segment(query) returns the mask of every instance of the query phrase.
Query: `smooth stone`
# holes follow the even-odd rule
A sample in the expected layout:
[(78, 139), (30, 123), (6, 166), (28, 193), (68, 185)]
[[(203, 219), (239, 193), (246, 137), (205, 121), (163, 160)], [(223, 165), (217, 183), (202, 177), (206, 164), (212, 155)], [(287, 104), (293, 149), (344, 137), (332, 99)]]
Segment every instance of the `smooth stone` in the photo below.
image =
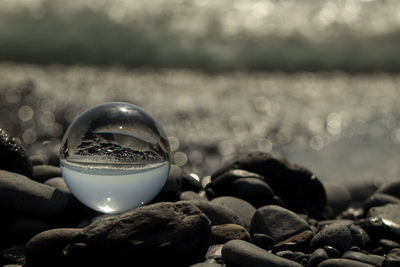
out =
[(264, 234), (258, 233), (256, 233), (252, 235), (252, 242), (259, 247), (264, 249), (269, 251), (276, 242), (269, 236)]
[(29, 156), (29, 158), (33, 166), (40, 165), (47, 165), (48, 161), (47, 156), (46, 156), (42, 154), (37, 154)]
[(382, 239), (389, 239), (400, 240), (400, 225), (389, 220), (384, 219), (380, 217), (370, 217), (358, 220), (355, 224), (359, 226), (367, 232), (370, 237), (372, 241)]
[(244, 227), (249, 231), (250, 227), (251, 220), (256, 210), (250, 203), (246, 201), (239, 198), (229, 196), (225, 196), (223, 197), (218, 197), (211, 200), (211, 204), (213, 204), (221, 206), (230, 209), (236, 213), (241, 219), (244, 223)]
[(238, 197), (247, 201), (257, 208), (271, 203), (274, 193), (270, 186), (263, 181), (259, 179), (255, 178), (238, 178), (233, 184), (237, 197)]
[(368, 179), (364, 177), (360, 178), (354, 179), (350, 179), (344, 182), (346, 187), (349, 191), (351, 196), (352, 201), (363, 201), (376, 192), (377, 188), (376, 180), (374, 179)]
[(170, 168), (169, 174), (167, 178), (166, 182), (158, 195), (152, 200), (150, 204), (167, 201), (172, 201), (170, 202), (178, 201), (181, 191), (182, 182), (183, 170), (178, 166), (173, 164)]
[(234, 240), (235, 239), (249, 241), (249, 243), (251, 239), (250, 235), (247, 230), (243, 227), (239, 225), (235, 224), (225, 224), (223, 225), (216, 225), (211, 227), (211, 237), (212, 243), (217, 244), (221, 244), (225, 243), (230, 240)]
[(60, 167), (56, 166), (48, 165), (36, 165), (38, 166), (34, 166), (33, 169), (32, 180), (42, 183), (43, 183), (49, 179), (52, 178), (56, 177), (60, 177), (62, 176)]
[(317, 266), (320, 267), (372, 267), (375, 265), (372, 265), (357, 261), (346, 259), (338, 259), (334, 258), (336, 259), (329, 259), (324, 261)]
[(4, 210), (8, 210), (14, 212), (33, 215), (39, 217), (47, 217), (56, 215), (64, 210), (68, 203), (68, 199), (66, 195), (60, 191), (50, 186), (39, 183), (19, 174), (13, 173), (6, 171), (0, 170), (0, 207)]
[(383, 256), (373, 255), (368, 255), (364, 253), (360, 252), (346, 251), (342, 256), (342, 258), (353, 260), (366, 263), (378, 267), (382, 266), (382, 264), (385, 258)]
[(264, 206), (257, 209), (251, 221), (250, 232), (251, 234), (260, 233), (265, 234), (269, 236), (278, 243), (287, 239), (292, 236), (311, 229), (310, 225), (303, 219), (298, 215), (291, 211), (281, 207), (273, 205), (267, 205), (269, 206)]
[(395, 248), (400, 248), (400, 243), (397, 242), (393, 240), (385, 239), (380, 239), (379, 241), (378, 239), (378, 243), (381, 247), (385, 248), (385, 250), (389, 251)]
[(252, 178), (264, 181), (264, 177), (256, 173), (251, 172), (235, 168), (232, 168), (218, 174), (214, 174), (206, 185), (205, 188), (210, 197), (223, 196), (229, 195), (233, 196), (237, 194), (234, 184), (238, 179), (247, 178)]
[(370, 244), (371, 242), (370, 238), (368, 234), (364, 229), (357, 225), (353, 224), (349, 226), (349, 230), (350, 230), (352, 238), (352, 245), (360, 248), (364, 248)]
[(301, 267), (302, 265), (294, 261), (289, 260), (278, 256), (271, 253), (251, 243), (241, 240), (231, 240), (224, 245), (222, 249), (222, 256), (225, 263), (229, 266), (242, 267), (246, 267), (250, 266), (255, 267), (262, 267), (266, 266), (273, 267)]
[(282, 257), (289, 260), (293, 260), (293, 262), (296, 257), (296, 255), (293, 251), (289, 250), (282, 250), (284, 251), (280, 251), (276, 253), (277, 256)]
[(221, 267), (221, 265), (216, 263), (199, 263), (195, 264), (190, 266), (191, 267)]
[(72, 195), (72, 193), (62, 177), (53, 177), (55, 178), (51, 178), (45, 181), (44, 184), (47, 185), (51, 186), (57, 189), (67, 195)]
[(314, 236), (313, 231), (309, 230), (307, 230), (300, 233), (294, 235), (285, 240), (282, 241), (274, 245), (272, 249), (275, 251), (284, 249), (288, 249), (293, 251), (302, 250), (307, 250), (309, 247), (309, 242), (313, 237)]
[(200, 181), (196, 179), (189, 174), (185, 172), (183, 172), (181, 179), (181, 185), (180, 190), (181, 192), (186, 191), (190, 191), (199, 192), (202, 188)]
[(26, 263), (26, 267), (57, 266), (66, 266), (65, 259), (63, 255), (63, 250), (66, 246), (80, 231), (80, 229), (72, 228), (61, 228), (57, 229), (53, 229), (46, 231), (42, 232), (35, 236), (27, 243), (25, 251)]
[(400, 204), (386, 204), (388, 205), (378, 207), (374, 207), (368, 210), (367, 217), (376, 217), (381, 218), (384, 220), (388, 220), (392, 222), (400, 225)]
[(370, 208), (375, 207), (383, 206), (387, 204), (400, 204), (400, 199), (396, 197), (386, 194), (381, 193), (377, 193), (369, 197), (364, 203), (364, 209), (367, 213)]
[(323, 248), (319, 248), (315, 250), (313, 250), (315, 251), (311, 254), (309, 259), (307, 263), (307, 267), (315, 267), (322, 262), (328, 259), (329, 258), (327, 253)]
[(15, 138), (11, 136), (4, 130), (0, 128), (0, 169), (16, 173), (30, 177), (32, 176), (32, 165), (27, 154), (25, 150), (21, 145)]
[(186, 200), (194, 200), (207, 201), (207, 199), (203, 196), (196, 192), (190, 191), (185, 191), (181, 193), (179, 199), (183, 201)]
[(327, 253), (329, 258), (339, 258), (341, 254), (341, 252), (335, 248), (331, 246), (324, 246), (323, 248), (326, 252)]
[(231, 224), (237, 224), (242, 226), (245, 227), (245, 224), (238, 214), (233, 211), (232, 210), (219, 205), (212, 204), (211, 202), (207, 201), (190, 200), (188, 201), (180, 201), (176, 203), (190, 203), (194, 205), (202, 211), (210, 220), (212, 224), (212, 225)]
[(394, 181), (390, 181), (382, 185), (376, 192), (377, 193), (381, 193), (391, 195), (395, 197), (400, 198), (400, 180), (392, 180)]
[(386, 256), (384, 261), (382, 265), (384, 267), (396, 267), (400, 266), (400, 249), (394, 249), (387, 255)]
[(349, 249), (352, 243), (352, 238), (351, 233), (348, 226), (342, 225), (333, 224), (333, 225), (328, 226), (323, 229), (314, 236), (310, 243), (311, 247), (316, 248), (321, 248), (325, 246), (331, 246), (343, 252)]
[(332, 208), (333, 212), (337, 215), (344, 210), (350, 205), (351, 200), (351, 196), (349, 191), (346, 187), (341, 184), (332, 182), (325, 182), (327, 183), (323, 183), (327, 197), (328, 205)]
[(348, 226), (354, 223), (354, 221), (349, 219), (337, 219), (335, 220), (322, 220), (317, 223), (319, 228), (322, 229), (327, 226), (335, 224), (345, 225), (349, 225)]
[(2, 226), (0, 231), (1, 235), (1, 239), (0, 239), (2, 243), (11, 244), (16, 244), (22, 242), (26, 242), (34, 236), (39, 233), (48, 230), (48, 227), (46, 223), (40, 220), (32, 218), (14, 218), (6, 221)]
[(207, 260), (211, 259), (215, 259), (217, 261), (222, 261), (222, 250), (223, 244), (214, 244), (209, 247), (206, 253), (205, 257)]
[(239, 155), (226, 162), (221, 168), (212, 175), (212, 180), (217, 179), (217, 177), (233, 169), (240, 169), (256, 173), (265, 178), (265, 182), (271, 187), (274, 193), (282, 199), (286, 207), (291, 210), (298, 213), (307, 213), (310, 217), (318, 219), (327, 219), (333, 217), (332, 211), (327, 205), (327, 200), (325, 190), (319, 179), (310, 171), (305, 168), (290, 163), (284, 159), (275, 157), (268, 153), (258, 152), (253, 152)]
[(181, 201), (176, 203), (163, 202), (140, 207), (119, 215), (107, 216), (95, 221), (83, 229), (79, 233), (64, 251), (72, 266), (78, 261), (91, 262), (93, 266), (97, 264), (106, 265), (137, 265), (141, 266), (145, 263), (151, 266), (162, 260), (164, 262), (174, 262), (174, 266), (187, 266), (198, 262), (202, 260), (210, 244), (210, 231), (211, 225), (210, 221), (204, 213), (194, 205), (186, 201)]

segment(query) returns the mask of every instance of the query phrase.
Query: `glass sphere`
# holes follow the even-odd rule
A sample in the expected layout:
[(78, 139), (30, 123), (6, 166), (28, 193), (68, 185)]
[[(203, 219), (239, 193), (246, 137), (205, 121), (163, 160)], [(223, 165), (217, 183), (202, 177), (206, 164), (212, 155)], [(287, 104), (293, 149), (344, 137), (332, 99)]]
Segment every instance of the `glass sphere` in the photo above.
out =
[(167, 137), (161, 126), (149, 115), (139, 107), (128, 103), (112, 102), (99, 105), (89, 109), (77, 117), (68, 128), (62, 140), (60, 152), (60, 165), (64, 179), (74, 196), (90, 208), (106, 213), (121, 213), (145, 204), (152, 200), (160, 191), (165, 183), (169, 172), (170, 164), (170, 151)]

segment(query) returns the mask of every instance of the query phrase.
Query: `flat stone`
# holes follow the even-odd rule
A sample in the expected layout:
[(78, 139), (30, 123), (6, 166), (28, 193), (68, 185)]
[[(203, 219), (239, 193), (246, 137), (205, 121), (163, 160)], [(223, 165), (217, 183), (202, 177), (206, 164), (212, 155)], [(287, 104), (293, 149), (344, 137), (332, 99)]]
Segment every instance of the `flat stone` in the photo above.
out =
[(302, 167), (294, 165), (283, 159), (277, 158), (268, 153), (258, 152), (242, 154), (225, 163), (224, 166), (212, 175), (212, 179), (217, 179), (217, 177), (233, 169), (240, 169), (259, 174), (264, 177), (265, 181), (272, 189), (274, 193), (282, 199), (286, 207), (291, 210), (298, 213), (307, 213), (310, 217), (318, 219), (327, 219), (332, 217), (332, 212), (327, 206), (327, 200), (325, 191), (323, 185), (313, 173)]
[(62, 176), (60, 167), (56, 166), (48, 165), (36, 165), (38, 166), (34, 166), (33, 169), (32, 180), (42, 183), (51, 178), (57, 177), (61, 177)]
[(346, 259), (328, 259), (319, 264), (318, 267), (372, 267), (375, 265), (372, 265), (357, 261)]
[(50, 186), (36, 182), (22, 175), (6, 171), (0, 170), (0, 206), (3, 210), (7, 210), (18, 213), (29, 214), (39, 217), (47, 217), (55, 215), (64, 210), (68, 203), (68, 198), (60, 191)]
[(273, 205), (269, 205), (257, 209), (252, 219), (251, 223), (250, 232), (251, 234), (260, 233), (265, 234), (269, 236), (278, 243), (287, 239), (292, 236), (311, 229), (310, 225), (303, 219), (298, 215), (291, 211), (281, 207)]
[(32, 165), (29, 159), (25, 150), (19, 142), (15, 138), (11, 136), (4, 130), (0, 128), (0, 169), (24, 175), (28, 177), (32, 176)]
[(334, 182), (327, 182), (323, 183), (327, 197), (328, 204), (336, 215), (338, 214), (347, 208), (350, 204), (351, 200), (351, 196), (349, 191), (346, 187), (341, 184)]
[(70, 228), (61, 228), (59, 229), (53, 229), (46, 231), (42, 232), (35, 236), (30, 240), (26, 246), (25, 254), (27, 267), (54, 266), (66, 266), (66, 262), (62, 252), (66, 246), (73, 238), (76, 235), (80, 232), (80, 229)]
[(323, 229), (314, 236), (310, 243), (311, 247), (316, 248), (321, 248), (325, 246), (331, 246), (343, 252), (349, 249), (352, 243), (352, 238), (351, 233), (348, 226), (342, 225), (333, 224), (333, 225), (328, 226)]
[(235, 194), (238, 197), (247, 201), (257, 208), (271, 203), (272, 198), (274, 197), (274, 193), (270, 186), (260, 179), (254, 178), (239, 178), (232, 184), (235, 190)]
[(221, 244), (225, 243), (230, 240), (234, 240), (235, 239), (249, 241), (249, 243), (251, 239), (250, 235), (247, 230), (243, 227), (239, 225), (235, 224), (225, 224), (223, 225), (216, 225), (211, 227), (211, 237), (212, 243), (217, 244)]
[(94, 222), (81, 230), (79, 234), (65, 250), (66, 257), (73, 263), (79, 260), (90, 261), (94, 265), (98, 264), (107, 265), (125, 265), (142, 264), (153, 265), (161, 260), (165, 262), (173, 262), (177, 266), (194, 264), (202, 260), (210, 243), (210, 233), (211, 223), (205, 214), (194, 205), (188, 202), (181, 201), (176, 203), (163, 202), (140, 207), (120, 215), (108, 216)]
[(308, 259), (307, 266), (310, 267), (315, 267), (322, 262), (328, 259), (328, 255), (326, 251), (323, 249), (321, 248), (319, 248), (315, 250), (314, 251), (310, 256), (309, 261)]
[(366, 263), (378, 267), (382, 266), (383, 260), (384, 262), (385, 257), (376, 255), (368, 255), (364, 253), (360, 252), (346, 251), (342, 256), (342, 258), (347, 259), (353, 260)]
[(231, 265), (237, 267), (246, 267), (250, 266), (255, 267), (262, 267), (266, 266), (273, 267), (301, 267), (302, 265), (294, 261), (289, 260), (278, 256), (271, 253), (251, 243), (241, 240), (231, 240), (224, 245), (222, 249), (222, 256), (225, 263), (229, 266)]
[(250, 227), (251, 220), (256, 210), (251, 204), (246, 201), (239, 198), (227, 196), (223, 196), (225, 197), (219, 197), (215, 198), (210, 201), (213, 204), (221, 206), (230, 209), (236, 213), (244, 223), (244, 227), (249, 231)]

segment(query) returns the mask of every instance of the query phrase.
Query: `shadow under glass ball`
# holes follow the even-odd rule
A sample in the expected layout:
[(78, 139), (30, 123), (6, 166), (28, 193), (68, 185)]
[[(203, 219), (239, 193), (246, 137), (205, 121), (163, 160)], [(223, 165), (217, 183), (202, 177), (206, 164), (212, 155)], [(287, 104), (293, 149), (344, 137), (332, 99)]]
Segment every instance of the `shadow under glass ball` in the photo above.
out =
[(60, 163), (63, 177), (73, 194), (83, 203), (91, 208), (104, 213), (120, 213), (148, 203), (159, 193), (166, 181), (170, 166), (170, 151), (167, 136), (162, 128), (153, 118), (140, 108), (132, 104), (119, 102), (112, 102), (96, 106), (85, 111), (74, 120), (67, 130), (61, 143), (60, 156)]

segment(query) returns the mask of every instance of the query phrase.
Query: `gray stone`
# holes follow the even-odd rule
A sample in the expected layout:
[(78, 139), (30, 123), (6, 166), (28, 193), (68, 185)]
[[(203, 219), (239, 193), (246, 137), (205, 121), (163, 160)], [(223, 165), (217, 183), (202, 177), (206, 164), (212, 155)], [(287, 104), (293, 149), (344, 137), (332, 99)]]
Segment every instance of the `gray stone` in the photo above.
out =
[(249, 231), (250, 227), (251, 220), (256, 210), (251, 204), (244, 200), (235, 197), (225, 196), (223, 197), (217, 197), (210, 201), (213, 204), (221, 206), (230, 209), (236, 213), (244, 223), (244, 227)]
[(357, 261), (346, 259), (329, 259), (322, 262), (322, 263), (317, 266), (319, 267), (372, 267), (375, 265), (372, 265)]
[(72, 195), (72, 193), (65, 182), (65, 180), (61, 177), (53, 177), (55, 178), (51, 178), (45, 181), (44, 184), (51, 186), (66, 194), (67, 195)]
[(376, 217), (381, 218), (385, 220), (388, 220), (397, 224), (400, 224), (400, 204), (387, 204), (387, 205), (379, 207), (374, 207), (370, 209), (367, 215), (367, 217)]
[(327, 182), (323, 184), (324, 186), (327, 197), (328, 204), (332, 209), (336, 215), (338, 214), (347, 208), (350, 204), (351, 200), (351, 196), (349, 191), (346, 187), (341, 184), (333, 182)]
[(347, 259), (353, 260), (357, 261), (362, 262), (373, 265), (377, 267), (383, 266), (382, 265), (382, 264), (385, 258), (383, 256), (373, 255), (368, 255), (364, 253), (360, 252), (348, 251), (342, 255), (342, 258)]
[(185, 191), (181, 193), (179, 198), (184, 201), (185, 200), (194, 200), (207, 201), (206, 197), (201, 195), (198, 193), (191, 191)]
[(364, 209), (366, 212), (372, 207), (376, 207), (383, 206), (387, 204), (400, 204), (400, 199), (396, 197), (386, 194), (380, 193), (376, 193), (368, 198), (364, 203)]
[(343, 252), (349, 249), (352, 243), (352, 238), (351, 233), (348, 226), (344, 225), (333, 224), (333, 225), (328, 226), (323, 229), (315, 235), (311, 241), (311, 247), (316, 248), (321, 248), (325, 246), (331, 246)]
[(266, 205), (270, 203), (274, 195), (273, 191), (268, 184), (261, 180), (256, 178), (240, 178), (233, 183), (237, 196), (247, 201), (256, 207), (260, 207)]
[(324, 249), (320, 248), (318, 248), (312, 253), (307, 263), (307, 267), (315, 267), (322, 262), (328, 259), (328, 255), (326, 251)]
[(376, 192), (377, 193), (381, 193), (391, 195), (395, 197), (400, 198), (400, 180), (392, 180), (394, 181), (390, 181), (382, 185)]
[(61, 177), (62, 176), (60, 167), (56, 166), (48, 165), (36, 165), (38, 166), (34, 166), (33, 169), (32, 180), (42, 183), (51, 178), (57, 177)]
[(215, 263), (199, 263), (195, 264), (190, 266), (191, 267), (219, 267), (222, 265)]
[(281, 207), (272, 205), (268, 205), (257, 209), (252, 219), (251, 223), (250, 232), (251, 234), (260, 233), (265, 234), (269, 236), (278, 243), (287, 239), (295, 235), (300, 233), (311, 229), (310, 225), (303, 219), (298, 215), (291, 211)]
[(248, 242), (241, 240), (231, 240), (224, 245), (222, 249), (222, 256), (225, 263), (229, 266), (231, 265), (237, 267), (246, 267), (250, 266), (255, 267), (262, 267), (266, 266), (273, 267), (302, 267), (299, 263), (280, 257), (271, 253)]
[(388, 255), (386, 255), (386, 257), (382, 265), (384, 267), (396, 267), (400, 266), (400, 249), (395, 249), (391, 251), (390, 251)]
[(250, 235), (247, 230), (243, 227), (239, 225), (235, 224), (226, 224), (222, 225), (216, 225), (211, 227), (211, 237), (212, 243), (217, 244), (221, 244), (225, 243), (230, 240), (238, 239), (241, 240), (249, 241), (251, 240)]
[(349, 225), (349, 229), (351, 233), (352, 241), (352, 246), (356, 246), (360, 248), (364, 248), (370, 244), (371, 242), (370, 238), (368, 234), (364, 229), (357, 225), (351, 224), (353, 225)]
[(55, 215), (64, 210), (68, 203), (68, 198), (60, 191), (50, 186), (36, 182), (24, 176), (6, 171), (0, 170), (0, 207), (4, 210), (8, 210), (13, 212), (30, 214), (39, 217), (47, 217)]

